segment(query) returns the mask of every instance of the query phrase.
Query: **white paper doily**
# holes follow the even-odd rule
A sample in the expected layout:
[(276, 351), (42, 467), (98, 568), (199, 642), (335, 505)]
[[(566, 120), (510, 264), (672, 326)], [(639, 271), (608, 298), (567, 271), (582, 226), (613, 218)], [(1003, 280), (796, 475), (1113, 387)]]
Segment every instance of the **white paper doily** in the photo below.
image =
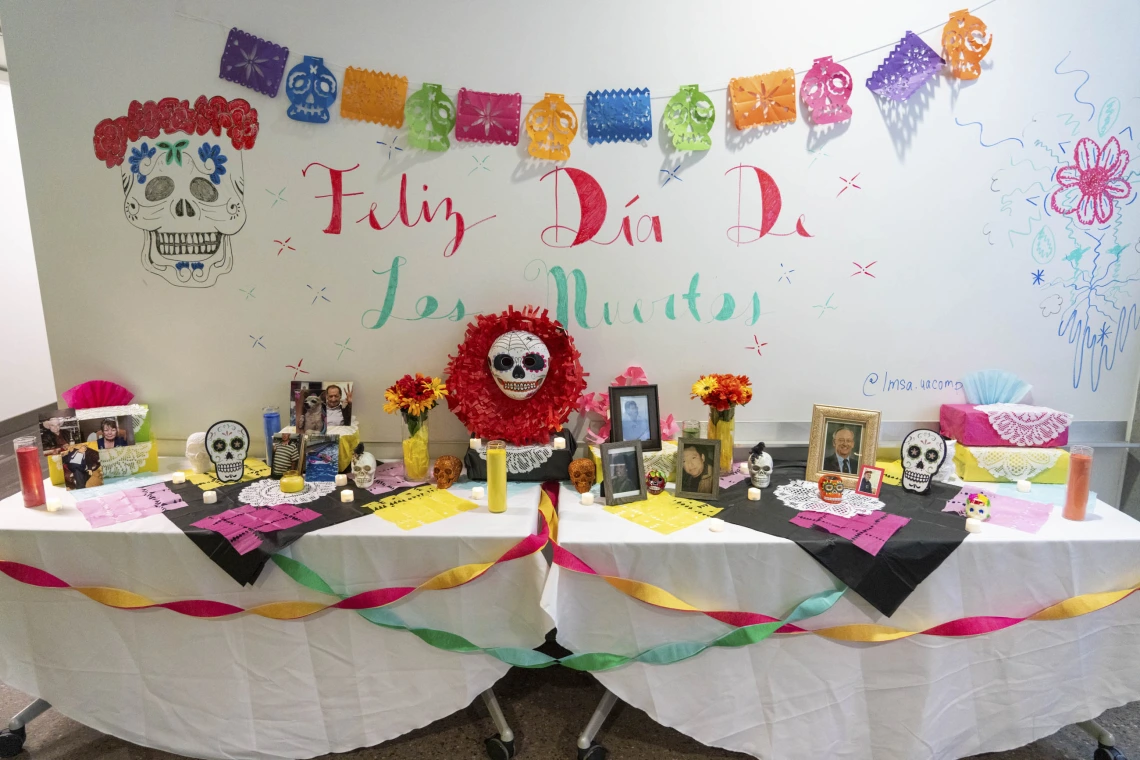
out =
[[(540, 467), (550, 459), (553, 453), (553, 446), (525, 446), (521, 447), (507, 446), (507, 471), (512, 474), (524, 474), (532, 471)], [(486, 445), (477, 449), (477, 454), (486, 461), (487, 453)]]
[(1057, 462), (1064, 452), (1060, 449), (1015, 449), (999, 447), (969, 447), (969, 451), (975, 458), (980, 466), (996, 478), (1012, 481), (1027, 480), (1055, 466)]
[(973, 408), (986, 414), (991, 425), (1001, 438), (1018, 447), (1039, 447), (1052, 440), (1067, 430), (1073, 419), (1073, 415), (1044, 407), (1020, 404), (1001, 403), (997, 404), (978, 405)]
[(836, 504), (827, 503), (819, 498), (818, 484), (800, 480), (796, 480), (776, 488), (774, 495), (786, 506), (801, 511), (824, 512), (847, 518), (857, 515), (866, 515), (882, 509), (885, 504), (876, 498), (859, 494), (852, 490), (844, 490), (842, 501)]
[(294, 493), (281, 492), (279, 480), (265, 479), (250, 484), (241, 491), (238, 498), (241, 503), (256, 506), (271, 506), (284, 503), (293, 504), (301, 504), (314, 501), (331, 493), (335, 488), (335, 482), (306, 482), (302, 490)]

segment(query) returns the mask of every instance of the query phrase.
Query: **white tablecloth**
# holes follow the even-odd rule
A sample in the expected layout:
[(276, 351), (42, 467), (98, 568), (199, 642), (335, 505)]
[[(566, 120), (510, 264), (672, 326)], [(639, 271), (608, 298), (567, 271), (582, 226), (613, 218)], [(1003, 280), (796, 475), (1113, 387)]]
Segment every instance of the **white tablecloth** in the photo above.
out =
[[(163, 610), (125, 611), (103, 607), (73, 591), (35, 589), (0, 574), (0, 681), (51, 702), (60, 712), (84, 724), (135, 743), (199, 758), (302, 758), (380, 743), (460, 710), (505, 674), (509, 666), (484, 654), (456, 654), (432, 648), (408, 632), (380, 628), (351, 611), (331, 610), (298, 622), (275, 621), (249, 615), (217, 620), (194, 619)], [(74, 507), (53, 514), (24, 508), (19, 495), (0, 501), (0, 559), (25, 563), (48, 571), (74, 585), (101, 585), (131, 590), (159, 602), (192, 598), (210, 599), (247, 607), (267, 602), (299, 599), (330, 602), (332, 598), (307, 591), (270, 563), (254, 587), (239, 587), (162, 514), (93, 531)], [(388, 586), (415, 586), (442, 571), (467, 563), (491, 561), (537, 529), (538, 486), (512, 484), (507, 513), (491, 515), (485, 507), (407, 532), (371, 514), (306, 535), (283, 552), (316, 569), (336, 590), (350, 594)], [(548, 625), (538, 605), (547, 565), (538, 553), (495, 567), (471, 583), (452, 590), (423, 592), (389, 606), (405, 623), (459, 633), (478, 645), (534, 647), (542, 643)], [(470, 490), (456, 485), (452, 492), (467, 497)]]
[[(1057, 622), (1028, 622), (980, 637), (953, 639), (919, 636), (884, 644), (842, 643), (808, 635), (775, 637), (742, 649), (716, 648), (669, 666), (635, 664), (595, 675), (600, 682), (626, 702), (703, 743), (767, 758), (953, 758), (1019, 746), (1140, 697), (1140, 593), (1088, 616)], [(887, 619), (851, 591), (824, 615), (803, 623), (809, 628), (868, 621), (916, 631), (960, 617), (979, 615), (1024, 616), (1075, 595), (1124, 589), (1140, 583), (1140, 523), (1100, 502), (1093, 516), (1083, 524), (1064, 521), (1057, 510), (1036, 536), (990, 525), (970, 537)], [(836, 579), (795, 543), (730, 524), (723, 533), (709, 532), (707, 521), (666, 536), (578, 502), (577, 494), (563, 489), (558, 541), (598, 572), (656, 584), (701, 609), (753, 611), (781, 617), (808, 596), (838, 585)], [(631, 655), (666, 642), (713, 640), (730, 628), (704, 615), (659, 609), (625, 596), (602, 579), (555, 568), (549, 574), (542, 604), (557, 625), (559, 641), (574, 652), (600, 651)], [(758, 509), (774, 503), (767, 490)]]

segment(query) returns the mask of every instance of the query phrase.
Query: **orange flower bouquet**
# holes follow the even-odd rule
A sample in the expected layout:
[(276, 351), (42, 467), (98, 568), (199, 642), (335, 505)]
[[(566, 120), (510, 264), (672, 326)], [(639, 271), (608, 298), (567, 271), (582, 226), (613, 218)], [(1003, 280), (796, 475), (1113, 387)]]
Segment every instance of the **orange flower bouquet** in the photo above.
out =
[(752, 400), (753, 391), (750, 379), (744, 375), (722, 374), (703, 375), (692, 387), (691, 398), (701, 400), (709, 409), (709, 419), (708, 432), (709, 438), (721, 441), (720, 469), (723, 476), (732, 472), (736, 406), (746, 405)]
[(401, 412), (407, 432), (403, 440), (403, 452), (405, 476), (408, 480), (426, 480), (430, 461), (428, 446), (428, 414), (448, 393), (447, 388), (440, 378), (417, 374), (413, 376), (409, 374), (404, 376), (386, 390), (384, 410), (390, 414)]

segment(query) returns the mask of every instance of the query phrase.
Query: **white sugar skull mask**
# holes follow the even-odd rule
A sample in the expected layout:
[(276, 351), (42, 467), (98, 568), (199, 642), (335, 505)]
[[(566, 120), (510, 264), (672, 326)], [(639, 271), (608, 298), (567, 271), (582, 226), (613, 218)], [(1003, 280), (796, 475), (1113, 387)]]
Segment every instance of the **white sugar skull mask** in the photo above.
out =
[(250, 437), (246, 428), (239, 422), (228, 420), (215, 423), (207, 430), (205, 439), (207, 452), (214, 465), (217, 479), (224, 482), (239, 482), (244, 474), (244, 461), (248, 453)]
[(367, 488), (372, 486), (375, 477), (376, 467), (376, 458), (370, 453), (364, 452), (353, 459), (352, 470), (354, 484), (359, 488)]
[(917, 429), (908, 434), (902, 444), (901, 450), (903, 471), (902, 484), (905, 489), (912, 492), (923, 494), (929, 491), (932, 478), (938, 471), (946, 455), (946, 443), (936, 431), (925, 429)]
[(544, 342), (534, 334), (523, 331), (510, 331), (498, 337), (491, 346), (488, 355), (489, 368), (500, 390), (512, 400), (525, 400), (531, 398), (539, 391), (549, 371), (550, 353)]
[(754, 452), (749, 455), (748, 464), (752, 485), (758, 488), (764, 488), (769, 487), (773, 465), (773, 460), (770, 454), (769, 454), (761, 448), (759, 452)]

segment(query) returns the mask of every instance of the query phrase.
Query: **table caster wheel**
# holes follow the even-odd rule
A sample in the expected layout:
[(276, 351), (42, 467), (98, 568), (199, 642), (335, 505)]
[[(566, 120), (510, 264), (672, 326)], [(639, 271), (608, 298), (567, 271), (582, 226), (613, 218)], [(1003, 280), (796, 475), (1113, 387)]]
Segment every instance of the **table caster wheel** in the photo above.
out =
[(603, 746), (593, 741), (588, 749), (578, 749), (577, 754), (578, 760), (605, 760), (608, 755), (608, 750)]
[(22, 727), (14, 731), (8, 730), (7, 729), (0, 731), (0, 758), (11, 758), (20, 754), (26, 738), (26, 729)]
[(1093, 760), (1126, 760), (1125, 756), (1118, 750), (1114, 747), (1107, 747), (1100, 744), (1094, 753)]
[(504, 742), (498, 734), (485, 740), (485, 746), (488, 757), (492, 760), (510, 760), (515, 757), (516, 752), (514, 739)]

